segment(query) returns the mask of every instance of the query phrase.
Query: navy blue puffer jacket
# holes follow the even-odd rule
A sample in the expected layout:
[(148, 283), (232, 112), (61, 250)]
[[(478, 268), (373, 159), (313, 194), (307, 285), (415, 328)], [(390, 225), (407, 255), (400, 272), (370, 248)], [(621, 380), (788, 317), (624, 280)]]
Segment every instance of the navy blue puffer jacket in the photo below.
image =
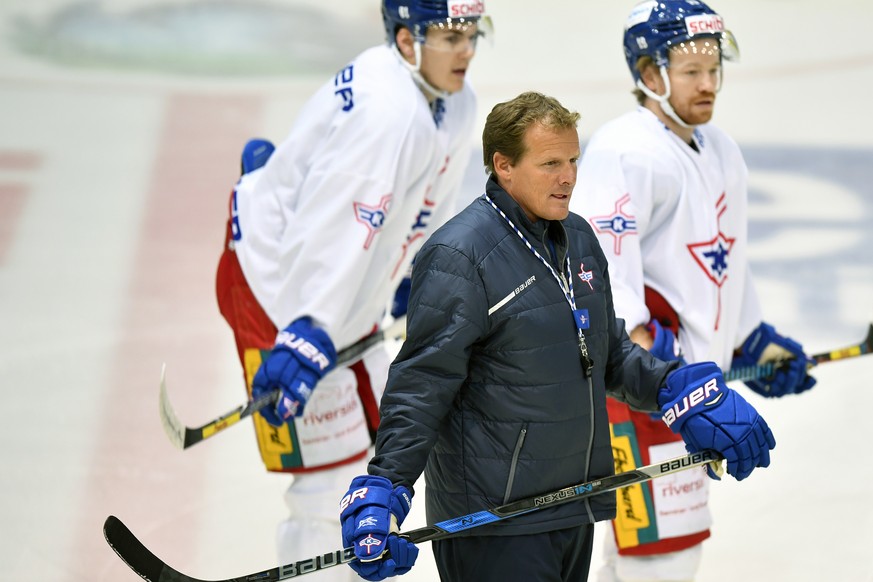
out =
[[(622, 320), (615, 318), (606, 260), (588, 223), (573, 213), (566, 220), (529, 222), (518, 204), (492, 179), (487, 182), (487, 194), (560, 274), (568, 251), (577, 309), (586, 309), (591, 326), (584, 331), (594, 367), (590, 378), (586, 378), (581, 362), (577, 331), (569, 304), (555, 278), (483, 196), (435, 232), (417, 255), (413, 272), (405, 343), (391, 367), (381, 406), (382, 419), (369, 472), (411, 488), (421, 473), (425, 471), (427, 523), (434, 523), (614, 473), (605, 400), (607, 392), (641, 410), (657, 410), (657, 392), (676, 365), (660, 362), (629, 340)], [(466, 535), (515, 535), (555, 530), (615, 517), (615, 493), (609, 493), (469, 530)]]

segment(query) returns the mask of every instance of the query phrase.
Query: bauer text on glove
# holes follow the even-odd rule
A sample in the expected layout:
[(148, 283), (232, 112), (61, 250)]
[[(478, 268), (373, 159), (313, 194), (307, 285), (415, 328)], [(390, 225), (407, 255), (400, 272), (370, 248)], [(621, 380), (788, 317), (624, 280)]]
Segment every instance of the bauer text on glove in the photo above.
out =
[(660, 390), (658, 399), (663, 414), (662, 418), (672, 431), (681, 435), (690, 453), (710, 448), (721, 453), (727, 461), (727, 471), (738, 480), (748, 477), (756, 467), (767, 467), (770, 462), (770, 450), (775, 447), (775, 439), (765, 420), (735, 391), (727, 387), (720, 369), (713, 362), (701, 362), (682, 367), (672, 372), (667, 379), (667, 386)]
[(291, 324), (278, 334), (274, 348), (262, 363), (253, 380), (252, 395), (255, 399), (278, 388), (281, 392), (275, 405), (262, 408), (259, 413), (272, 425), (279, 426), (290, 417), (302, 415), (304, 407), (320, 379), (334, 367), (337, 357), (335, 347), (325, 331), (313, 325), (309, 318), (300, 318)]

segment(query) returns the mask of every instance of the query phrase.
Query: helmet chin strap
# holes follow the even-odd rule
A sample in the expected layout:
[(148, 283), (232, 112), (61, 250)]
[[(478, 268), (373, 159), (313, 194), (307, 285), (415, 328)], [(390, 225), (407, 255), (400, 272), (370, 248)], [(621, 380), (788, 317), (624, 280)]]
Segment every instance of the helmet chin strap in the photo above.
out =
[(449, 97), (450, 93), (446, 91), (436, 88), (423, 77), (420, 71), (421, 55), (421, 43), (416, 40), (413, 44), (415, 63), (411, 64), (406, 60), (400, 52), (396, 43), (392, 43), (392, 48), (402, 64), (407, 68), (416, 83), (425, 94), (429, 102), (438, 98), (445, 99)]
[(669, 98), (671, 94), (671, 86), (666, 68), (663, 64), (659, 68), (661, 76), (665, 85), (665, 95), (658, 95), (645, 85), (641, 78), (637, 80), (637, 87), (648, 97), (658, 102), (663, 112), (675, 122), (682, 127), (687, 128), (693, 128), (694, 126), (687, 123), (679, 117), (669, 102)]

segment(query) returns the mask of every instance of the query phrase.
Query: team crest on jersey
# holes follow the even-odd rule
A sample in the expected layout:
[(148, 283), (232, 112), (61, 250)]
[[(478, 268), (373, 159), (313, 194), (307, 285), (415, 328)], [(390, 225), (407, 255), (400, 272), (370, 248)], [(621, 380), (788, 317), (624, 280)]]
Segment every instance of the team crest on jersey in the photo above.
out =
[(727, 277), (729, 254), (736, 239), (727, 237), (720, 231), (717, 236), (708, 241), (686, 245), (697, 263), (717, 286), (721, 287)]
[(580, 263), (580, 271), (578, 274), (579, 277), (583, 282), (588, 284), (589, 288), (593, 291), (593, 287), (592, 282), (594, 278), (593, 271), (591, 270), (586, 271), (584, 268), (584, 263)]
[(710, 240), (688, 244), (687, 247), (697, 265), (703, 270), (707, 277), (718, 287), (719, 303), (715, 326), (715, 330), (719, 327), (721, 307), (721, 289), (728, 276), (728, 270), (730, 253), (736, 239), (728, 236), (721, 231), (720, 218), (727, 211), (726, 195), (723, 193), (716, 202), (716, 209), (719, 227), (718, 234)]
[(613, 237), (613, 248), (616, 255), (621, 255), (621, 243), (624, 236), (633, 235), (638, 234), (636, 219), (624, 210), (624, 206), (628, 204), (630, 200), (630, 194), (625, 194), (623, 197), (616, 201), (613, 213), (609, 215), (594, 217), (589, 220), (596, 232), (608, 234)]
[(368, 229), (368, 235), (363, 248), (368, 250), (376, 234), (381, 231), (383, 225), (391, 205), (392, 195), (389, 194), (382, 197), (378, 206), (370, 206), (358, 202), (354, 202), (354, 207), (355, 217), (358, 222), (364, 224)]

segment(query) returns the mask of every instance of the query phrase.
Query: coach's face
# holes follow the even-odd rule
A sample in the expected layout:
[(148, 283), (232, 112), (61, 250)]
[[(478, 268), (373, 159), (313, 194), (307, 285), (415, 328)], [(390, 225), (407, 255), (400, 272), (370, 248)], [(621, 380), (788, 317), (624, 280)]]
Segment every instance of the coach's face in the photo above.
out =
[(578, 133), (575, 128), (553, 128), (541, 123), (535, 123), (526, 129), (523, 139), (525, 147), (523, 154), (514, 162), (499, 152), (494, 154), (494, 170), (498, 178), (498, 182), (521, 207), (531, 221), (546, 220), (563, 220), (569, 214), (569, 202), (577, 179), (577, 164), (581, 153)]

